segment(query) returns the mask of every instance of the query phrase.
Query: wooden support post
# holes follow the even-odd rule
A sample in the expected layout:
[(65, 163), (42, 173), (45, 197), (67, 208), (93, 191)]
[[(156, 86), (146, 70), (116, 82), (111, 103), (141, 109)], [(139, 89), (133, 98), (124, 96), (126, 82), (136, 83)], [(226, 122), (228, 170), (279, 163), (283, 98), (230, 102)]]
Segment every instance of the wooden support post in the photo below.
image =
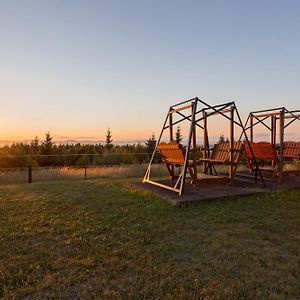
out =
[(173, 140), (173, 116), (171, 112), (169, 115), (169, 139), (171, 143)]
[(279, 130), (279, 147), (280, 145), (279, 155), (278, 174), (278, 181), (280, 184), (283, 180), (283, 154), (284, 136), (284, 125), (285, 113), (285, 109), (283, 108), (280, 114), (280, 118), (279, 119), (280, 123)]
[[(170, 142), (173, 142), (173, 115), (170, 111), (169, 116), (169, 138)], [(172, 165), (170, 166), (171, 170), (171, 173), (174, 175), (175, 168), (174, 165)]]
[(277, 127), (277, 122), (276, 124), (277, 120), (277, 118), (278, 117), (274, 116), (274, 128), (273, 132), (274, 138), (273, 136), (274, 144), (275, 145), (276, 145), (276, 141)]
[(28, 183), (32, 183), (32, 167), (31, 164), (28, 168)]
[(190, 132), (189, 130), (188, 142), (185, 155), (185, 159), (183, 168), (182, 172), (182, 176), (180, 184), (179, 193), (180, 197), (184, 192), (186, 175), (188, 164), (189, 152), (191, 148), (191, 143), (193, 130), (193, 126), (192, 125), (195, 124), (195, 118), (197, 107), (197, 101), (196, 101), (192, 103), (192, 110), (191, 123)]
[(271, 116), (271, 141), (270, 141), (272, 145), (275, 145), (274, 138), (274, 134), (275, 124), (274, 124), (276, 121), (276, 119), (274, 119), (274, 116)]
[(271, 117), (271, 131), (270, 142), (273, 146), (274, 145), (273, 142), (274, 133), (273, 135), (274, 126), (274, 119), (272, 115)]
[[(208, 141), (208, 137), (207, 120), (207, 112), (204, 112), (203, 122), (204, 132), (204, 158), (208, 158), (209, 152), (208, 146), (209, 148)], [(206, 175), (208, 172), (208, 165), (205, 161), (203, 164), (203, 171)]]
[(250, 142), (253, 142), (253, 119), (251, 114), (250, 117)]
[(85, 165), (84, 170), (84, 180), (88, 179), (87, 178), (87, 168)]
[(193, 164), (193, 184), (196, 185), (197, 183), (197, 153), (196, 136), (196, 128), (195, 119), (192, 124), (192, 143), (193, 150), (192, 148)]
[(232, 105), (230, 112), (230, 165), (229, 176), (231, 183), (233, 180), (234, 174), (234, 110), (235, 110), (233, 106)]
[[(275, 148), (276, 144), (276, 116), (274, 115), (272, 116), (271, 117), (271, 143)], [(275, 167), (276, 162), (273, 159), (272, 163), (272, 166)]]

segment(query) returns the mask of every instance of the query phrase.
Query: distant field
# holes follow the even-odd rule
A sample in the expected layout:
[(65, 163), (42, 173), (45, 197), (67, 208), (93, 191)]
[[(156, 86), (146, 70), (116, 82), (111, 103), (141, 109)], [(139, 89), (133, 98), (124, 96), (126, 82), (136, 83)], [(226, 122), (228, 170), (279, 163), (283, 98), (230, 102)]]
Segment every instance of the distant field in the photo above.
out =
[(67, 180), (40, 182), (29, 184), (0, 184), (0, 297), (7, 299), (91, 299), (95, 298), (104, 299), (200, 299), (297, 299), (300, 294), (300, 190), (281, 193), (272, 193), (230, 201), (217, 201), (181, 209), (169, 206), (159, 199), (148, 194), (133, 191), (126, 187), (124, 179), (111, 179)]

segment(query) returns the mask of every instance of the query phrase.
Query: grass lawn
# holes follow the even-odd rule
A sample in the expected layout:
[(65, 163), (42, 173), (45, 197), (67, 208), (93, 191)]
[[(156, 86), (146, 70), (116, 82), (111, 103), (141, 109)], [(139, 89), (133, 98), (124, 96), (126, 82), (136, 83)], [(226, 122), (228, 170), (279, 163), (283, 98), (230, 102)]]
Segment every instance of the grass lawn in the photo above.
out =
[(300, 191), (273, 193), (223, 202), (217, 201), (181, 209), (170, 206), (154, 196), (133, 191), (125, 187), (121, 179), (94, 179), (90, 180), (71, 180), (24, 184), (8, 184), (0, 186), (0, 298), (9, 299), (93, 299), (159, 299), (235, 299), (239, 298), (262, 299), (293, 299), (300, 297)]

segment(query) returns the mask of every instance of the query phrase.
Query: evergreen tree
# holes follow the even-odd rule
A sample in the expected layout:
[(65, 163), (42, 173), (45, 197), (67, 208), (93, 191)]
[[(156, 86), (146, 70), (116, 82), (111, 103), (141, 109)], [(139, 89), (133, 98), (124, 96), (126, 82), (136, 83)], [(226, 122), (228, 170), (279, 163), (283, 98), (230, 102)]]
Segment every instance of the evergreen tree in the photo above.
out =
[(112, 141), (113, 142), (112, 136), (110, 128), (107, 129), (106, 138), (106, 142), (105, 147), (109, 149), (113, 147)]
[(156, 145), (156, 141), (154, 133), (153, 133), (151, 137), (147, 140), (145, 144), (147, 149), (147, 152), (152, 153), (153, 153), (154, 150)]
[(54, 144), (52, 140), (52, 138), (49, 132), (47, 132), (45, 136), (45, 140), (43, 142), (42, 140), (41, 149), (41, 154), (45, 155), (49, 155), (52, 154)]
[(182, 139), (184, 138), (182, 138), (181, 129), (179, 125), (177, 128), (177, 130), (175, 136), (175, 140), (177, 144), (181, 144)]
[(40, 141), (39, 140), (37, 136), (33, 139), (35, 140), (32, 140), (30, 145), (31, 149), (31, 153), (34, 154), (38, 154), (39, 152)]
[(219, 143), (224, 143), (225, 142), (225, 138), (223, 134), (221, 134), (219, 138), (219, 139), (218, 143), (221, 144)]
[[(52, 138), (49, 132), (47, 132), (45, 136), (45, 138), (42, 142), (39, 148), (40, 150), (40, 154), (45, 155), (49, 155), (53, 154), (54, 142), (53, 144)], [(38, 160), (38, 164), (42, 166), (51, 166), (55, 161), (53, 158), (49, 157), (45, 156), (47, 157), (40, 157)]]

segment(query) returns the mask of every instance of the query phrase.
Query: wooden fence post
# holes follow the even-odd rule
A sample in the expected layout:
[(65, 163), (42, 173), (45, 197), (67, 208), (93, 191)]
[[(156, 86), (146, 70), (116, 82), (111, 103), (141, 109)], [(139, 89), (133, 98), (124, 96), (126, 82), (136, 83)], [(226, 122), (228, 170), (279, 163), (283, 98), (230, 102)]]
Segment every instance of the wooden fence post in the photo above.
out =
[(84, 170), (85, 170), (84, 173), (84, 180), (88, 179), (87, 178), (87, 168), (85, 165)]
[(31, 164), (28, 168), (28, 183), (32, 183), (32, 167)]

